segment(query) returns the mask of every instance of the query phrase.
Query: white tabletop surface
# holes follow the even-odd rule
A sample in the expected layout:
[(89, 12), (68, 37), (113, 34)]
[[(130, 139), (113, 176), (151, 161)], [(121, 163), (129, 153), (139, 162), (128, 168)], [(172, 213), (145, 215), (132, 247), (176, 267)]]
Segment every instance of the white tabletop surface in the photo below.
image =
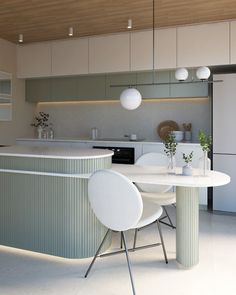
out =
[(67, 147), (60, 147), (52, 146), (54, 147), (44, 146), (34, 146), (14, 145), (16, 146), (2, 147), (0, 149), (0, 156), (7, 156), (28, 157), (43, 158), (66, 159), (82, 159), (101, 158), (111, 156), (113, 155), (113, 152), (109, 150), (95, 149), (87, 149)]
[(173, 175), (168, 174), (166, 167), (148, 166), (131, 165), (117, 164), (113, 164), (111, 169), (123, 174), (129, 178), (132, 182), (141, 183), (159, 184), (168, 185), (180, 186), (191, 187), (208, 187), (219, 186), (224, 185), (230, 182), (230, 177), (226, 174), (216, 171), (209, 171), (209, 175), (205, 176), (199, 176), (199, 169), (193, 169), (193, 176), (184, 176), (180, 173), (182, 173), (182, 168), (177, 168), (176, 170), (177, 174)]

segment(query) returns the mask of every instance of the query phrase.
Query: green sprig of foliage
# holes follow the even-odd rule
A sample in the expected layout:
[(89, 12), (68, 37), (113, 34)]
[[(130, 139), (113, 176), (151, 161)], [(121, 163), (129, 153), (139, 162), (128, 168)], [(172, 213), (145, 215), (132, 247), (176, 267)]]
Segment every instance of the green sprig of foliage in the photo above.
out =
[(36, 127), (42, 126), (40, 127), (44, 128), (48, 126), (48, 124), (49, 114), (43, 112), (39, 112), (39, 115), (34, 117), (36, 118), (34, 119), (35, 121), (30, 125)]
[(187, 155), (188, 154), (183, 153), (183, 158), (186, 164), (191, 163), (193, 158), (193, 150), (191, 153)]
[(177, 142), (175, 140), (175, 135), (174, 135), (171, 133), (169, 133), (169, 134), (165, 141), (164, 140), (165, 149), (166, 150), (164, 150), (168, 157), (173, 156), (174, 156), (176, 152)]
[(202, 130), (200, 128), (198, 136), (200, 143), (201, 146), (203, 151), (209, 152), (211, 148), (212, 142), (212, 138), (209, 134), (209, 136), (205, 135), (207, 134)]

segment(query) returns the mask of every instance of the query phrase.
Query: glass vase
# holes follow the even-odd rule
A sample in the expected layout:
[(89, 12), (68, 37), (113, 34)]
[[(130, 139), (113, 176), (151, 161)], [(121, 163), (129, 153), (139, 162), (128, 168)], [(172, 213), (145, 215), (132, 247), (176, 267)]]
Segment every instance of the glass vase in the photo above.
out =
[(171, 153), (168, 157), (168, 174), (175, 174), (176, 172), (176, 165), (175, 156), (172, 154)]
[(42, 139), (42, 136), (43, 130), (42, 126), (38, 126), (37, 129), (37, 137), (38, 139)]
[(207, 151), (203, 151), (203, 155), (199, 160), (199, 171), (201, 176), (207, 176), (210, 170), (211, 162), (209, 158), (208, 157), (208, 153)]

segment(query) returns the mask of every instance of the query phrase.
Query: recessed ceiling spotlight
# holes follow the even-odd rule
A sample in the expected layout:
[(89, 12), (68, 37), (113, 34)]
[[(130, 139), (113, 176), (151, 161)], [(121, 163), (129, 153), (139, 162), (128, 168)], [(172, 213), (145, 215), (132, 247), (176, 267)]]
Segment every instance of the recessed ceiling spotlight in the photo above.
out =
[(23, 34), (19, 34), (18, 38), (18, 42), (21, 43), (23, 43)]
[(74, 32), (73, 31), (73, 27), (69, 27), (68, 35), (71, 37), (72, 37)]
[(128, 19), (128, 23), (127, 27), (128, 29), (132, 29), (132, 19)]

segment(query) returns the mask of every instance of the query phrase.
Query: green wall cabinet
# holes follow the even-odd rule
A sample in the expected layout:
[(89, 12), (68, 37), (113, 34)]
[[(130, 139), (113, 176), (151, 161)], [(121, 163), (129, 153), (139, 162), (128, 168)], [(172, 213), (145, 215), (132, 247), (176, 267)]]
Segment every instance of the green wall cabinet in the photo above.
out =
[[(152, 71), (144, 72), (116, 74), (83, 75), (79, 76), (57, 77), (44, 78), (26, 79), (26, 100), (30, 102), (37, 102), (76, 101), (84, 101), (109, 100), (118, 100), (121, 92), (127, 87), (111, 87), (111, 85), (120, 85), (124, 84), (131, 85), (143, 83), (153, 83), (153, 75)], [(188, 84), (180, 83), (178, 84), (155, 85), (151, 86), (138, 86), (137, 88), (144, 99), (157, 98), (180, 97), (204, 97), (208, 96), (208, 83), (194, 83)], [(176, 82), (174, 75), (174, 71), (162, 71), (154, 73), (154, 83), (165, 83)], [(187, 80), (191, 81), (193, 72), (190, 71), (189, 79)]]

